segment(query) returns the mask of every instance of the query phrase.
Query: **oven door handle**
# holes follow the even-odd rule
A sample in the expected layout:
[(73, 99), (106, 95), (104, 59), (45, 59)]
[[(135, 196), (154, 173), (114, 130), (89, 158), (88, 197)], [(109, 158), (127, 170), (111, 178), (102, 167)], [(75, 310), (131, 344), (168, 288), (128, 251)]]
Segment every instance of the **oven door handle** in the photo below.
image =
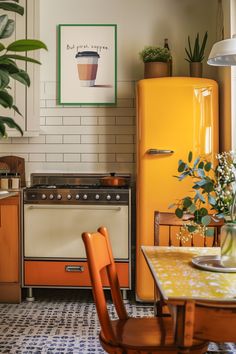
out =
[(121, 207), (107, 206), (82, 206), (58, 205), (31, 205), (30, 204), (29, 209), (45, 209), (43, 210), (52, 209), (66, 209), (87, 210), (109, 210), (120, 211), (121, 209)]

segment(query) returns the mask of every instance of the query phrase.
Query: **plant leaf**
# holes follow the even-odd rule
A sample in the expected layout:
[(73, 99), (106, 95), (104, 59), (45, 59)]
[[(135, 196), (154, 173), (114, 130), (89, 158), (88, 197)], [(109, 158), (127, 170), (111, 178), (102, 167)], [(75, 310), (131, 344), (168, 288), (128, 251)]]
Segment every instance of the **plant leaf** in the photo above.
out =
[(212, 227), (207, 227), (207, 229), (205, 231), (205, 235), (208, 236), (214, 236), (214, 228)]
[(200, 60), (203, 60), (204, 56), (204, 52), (208, 36), (208, 32), (205, 32), (205, 33), (202, 44), (199, 55), (200, 58), (203, 58)]
[(207, 162), (204, 167), (205, 171), (208, 172), (210, 171), (212, 166), (211, 162)]
[(13, 4), (6, 2), (0, 2), (0, 8), (7, 11), (12, 11), (17, 13), (21, 15), (25, 14), (24, 13), (24, 8), (21, 6), (17, 4)]
[(186, 164), (182, 161), (180, 161), (178, 168), (178, 172), (183, 172), (185, 169)]
[(204, 170), (202, 169), (197, 169), (197, 173), (199, 177), (204, 178), (205, 176)]
[(47, 51), (47, 46), (41, 41), (40, 40), (28, 39), (21, 39), (23, 40), (18, 40), (11, 43), (7, 48), (8, 51), (20, 52), (36, 50), (41, 49), (46, 49)]
[(9, 76), (7, 71), (0, 69), (0, 89), (3, 89), (8, 86), (8, 85), (10, 81)]
[(17, 66), (15, 62), (10, 60), (9, 58), (7, 63), (7, 61), (3, 61), (2, 63), (1, 58), (0, 56), (0, 65), (2, 69), (6, 71), (10, 74), (13, 74), (19, 72), (20, 70)]
[[(202, 187), (205, 192), (209, 193), (214, 190), (214, 187), (212, 182), (211, 181), (207, 181), (204, 185), (203, 187)], [(209, 201), (209, 198), (208, 199)]]
[(196, 207), (194, 203), (192, 203), (192, 204), (189, 208), (189, 212), (193, 214), (196, 210)]
[(197, 190), (195, 197), (197, 196), (197, 199), (195, 200), (199, 199), (203, 202), (205, 203), (205, 199), (202, 194), (198, 191)]
[(217, 205), (216, 204), (216, 201), (214, 197), (213, 196), (209, 194), (208, 197), (208, 202), (213, 206)]
[(12, 109), (20, 115), (22, 116), (22, 115), (19, 110), (17, 106), (13, 105), (12, 104)]
[(193, 225), (187, 225), (187, 228), (189, 233), (194, 233), (192, 232), (196, 231), (197, 227)]
[(1, 15), (0, 18), (0, 37), (4, 30), (8, 21), (8, 15), (4, 14), (5, 15)]
[(200, 160), (200, 157), (197, 157), (194, 162), (193, 168), (194, 167), (195, 169), (198, 164)]
[(211, 220), (211, 217), (208, 215), (206, 215), (201, 218), (201, 223), (206, 226), (210, 224)]
[(190, 197), (185, 197), (183, 200), (183, 205), (185, 208), (189, 208), (192, 204), (192, 201)]
[(175, 211), (175, 215), (179, 218), (182, 218), (183, 214), (183, 210), (179, 208), (178, 207)]
[(13, 33), (15, 29), (15, 21), (10, 19), (9, 18), (7, 25), (4, 30), (5, 31), (1, 34), (0, 38), (6, 38), (10, 37)]
[(188, 162), (191, 163), (193, 155), (192, 151), (190, 151), (188, 155)]
[(13, 128), (18, 130), (21, 134), (22, 136), (23, 134), (23, 132), (21, 128), (12, 118), (8, 117), (6, 117), (0, 116), (0, 125), (5, 124), (3, 125), (7, 125), (9, 128)]
[(19, 72), (11, 74), (9, 75), (15, 80), (16, 80), (29, 87), (30, 85), (30, 78), (27, 72), (23, 70), (20, 70)]
[(7, 92), (5, 91), (7, 90), (0, 90), (0, 105), (1, 105), (5, 108), (12, 108), (13, 102), (13, 97)]
[(4, 50), (5, 49), (5, 45), (4, 47), (3, 43), (0, 42), (0, 51)]
[(25, 61), (34, 63), (39, 64), (41, 64), (40, 61), (37, 60), (26, 56), (17, 55), (13, 54), (6, 54), (5, 56), (6, 58), (10, 58), (12, 59)]
[(190, 59), (192, 62), (192, 57), (193, 57), (191, 45), (190, 38), (190, 36), (188, 36), (188, 43), (190, 55)]
[(203, 169), (204, 167), (204, 162), (202, 161), (200, 161), (198, 165), (198, 168)]

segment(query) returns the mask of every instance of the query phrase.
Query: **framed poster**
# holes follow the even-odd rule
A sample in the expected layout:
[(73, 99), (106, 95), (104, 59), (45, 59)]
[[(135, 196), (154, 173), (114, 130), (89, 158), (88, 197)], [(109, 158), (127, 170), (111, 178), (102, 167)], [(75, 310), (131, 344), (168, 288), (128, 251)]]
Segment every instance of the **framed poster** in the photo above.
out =
[(116, 104), (117, 92), (117, 26), (114, 24), (62, 24), (58, 26), (59, 70), (59, 86), (58, 90), (59, 96), (59, 104), (68, 105), (111, 105)]

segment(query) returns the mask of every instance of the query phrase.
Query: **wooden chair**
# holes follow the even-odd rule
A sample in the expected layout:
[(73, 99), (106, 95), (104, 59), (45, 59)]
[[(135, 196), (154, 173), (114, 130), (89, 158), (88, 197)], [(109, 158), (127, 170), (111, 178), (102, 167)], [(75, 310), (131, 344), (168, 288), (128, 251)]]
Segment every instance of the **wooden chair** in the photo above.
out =
[[(219, 221), (212, 221), (208, 226), (214, 228), (214, 237), (209, 236), (197, 235), (190, 239), (185, 243), (184, 243), (177, 239), (176, 235), (179, 231), (181, 226), (188, 220), (191, 218), (191, 214), (186, 214), (182, 219), (178, 218), (174, 213), (155, 211), (154, 214), (154, 245), (181, 246), (204, 246), (215, 247), (220, 246), (220, 229), (223, 224), (223, 220), (219, 218)], [(169, 315), (169, 311), (165, 303), (156, 289), (155, 290), (155, 303), (154, 307), (156, 316), (164, 316)]]
[(165, 245), (173, 246), (171, 245), (180, 246), (211, 246), (215, 247), (220, 246), (220, 229), (223, 224), (223, 219), (219, 219), (219, 221), (212, 221), (208, 226), (214, 228), (214, 237), (208, 236), (208, 237), (200, 235), (196, 236), (196, 238), (191, 238), (189, 242), (183, 244), (181, 241), (176, 239), (176, 234), (180, 229), (180, 228), (185, 222), (191, 218), (191, 215), (187, 214), (180, 220), (174, 213), (155, 211), (154, 214), (154, 245), (161, 245), (161, 238), (165, 232), (165, 238), (167, 238)]
[[(92, 286), (94, 299), (101, 327), (100, 338), (101, 345), (106, 352), (113, 354), (133, 354), (135, 353), (146, 354), (150, 353), (157, 354), (161, 352), (170, 353), (177, 353), (177, 348), (174, 341), (173, 332), (173, 325), (171, 317), (162, 318), (160, 317), (133, 318), (128, 316), (122, 298), (115, 264), (110, 243), (107, 229), (101, 226), (96, 233), (83, 232), (82, 237), (85, 245), (89, 270)], [(112, 299), (118, 316), (118, 320), (111, 320), (108, 312), (100, 273), (106, 270), (110, 284)], [(191, 353), (203, 353), (206, 349), (206, 341), (195, 341), (191, 349)]]
[(179, 343), (184, 346), (180, 347), (179, 353), (188, 353), (195, 339), (202, 340), (207, 340), (218, 343), (227, 342), (236, 342), (236, 302), (209, 302), (187, 301), (182, 307), (178, 309), (179, 313), (179, 321), (177, 324), (177, 336)]

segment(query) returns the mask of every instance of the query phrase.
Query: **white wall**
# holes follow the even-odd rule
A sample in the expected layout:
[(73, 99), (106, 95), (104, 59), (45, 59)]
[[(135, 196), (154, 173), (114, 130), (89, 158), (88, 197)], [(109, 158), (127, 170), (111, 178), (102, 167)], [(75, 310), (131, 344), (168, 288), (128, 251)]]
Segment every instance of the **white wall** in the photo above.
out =
[[(187, 43), (188, 33), (193, 39), (198, 31), (202, 37), (206, 30), (210, 33), (206, 51), (207, 56), (214, 41), (215, 41), (217, 0), (70, 0), (40, 0), (40, 38), (48, 45), (49, 51), (41, 53), (41, 109), (40, 113), (41, 127), (40, 136), (35, 138), (11, 138), (0, 145), (1, 155), (15, 154), (26, 158), (27, 180), (31, 172), (53, 171), (62, 172), (102, 172), (106, 171), (133, 172), (135, 167), (135, 81), (143, 78), (143, 63), (139, 60), (138, 53), (146, 45), (162, 45), (164, 38), (168, 38), (173, 57), (173, 76), (188, 76), (188, 64), (184, 59), (185, 55), (184, 48)], [(116, 23), (118, 28), (118, 103), (116, 107), (62, 107), (57, 105), (57, 38), (56, 29), (58, 24), (70, 24), (68, 23), (81, 24), (89, 23), (94, 24)], [(204, 77), (214, 77), (214, 68), (204, 65)]]

